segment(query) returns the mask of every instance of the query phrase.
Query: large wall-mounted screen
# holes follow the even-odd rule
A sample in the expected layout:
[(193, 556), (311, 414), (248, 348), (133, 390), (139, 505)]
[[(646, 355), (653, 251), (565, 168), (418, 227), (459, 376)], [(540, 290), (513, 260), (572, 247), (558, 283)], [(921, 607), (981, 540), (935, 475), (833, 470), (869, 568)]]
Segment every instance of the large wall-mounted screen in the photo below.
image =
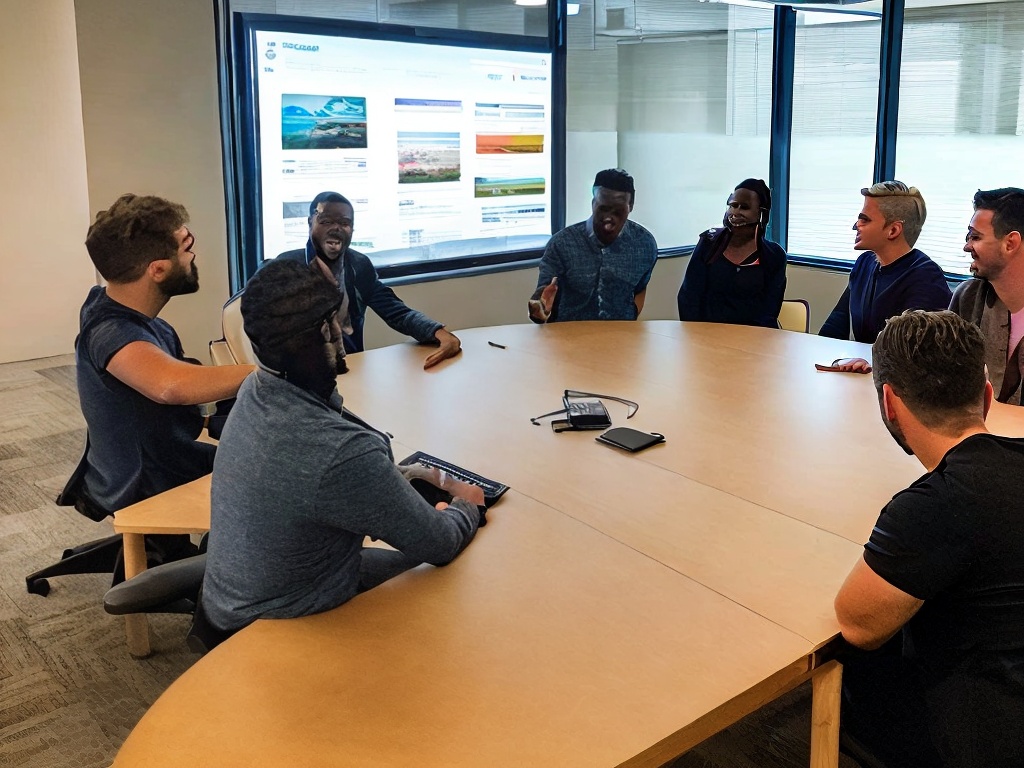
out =
[(317, 34), (292, 31), (276, 17), (246, 28), (252, 86), (252, 148), (258, 161), (249, 168), (259, 179), (247, 185), (259, 200), (248, 209), (260, 219), (251, 229), (263, 260), (306, 244), (309, 201), (320, 191), (334, 190), (352, 200), (356, 220), (352, 247), (369, 255), (378, 267), (542, 248), (558, 223), (552, 201), (563, 199), (554, 170), (562, 142), (555, 135), (555, 64), (553, 51), (538, 49), (538, 37), (498, 47), (416, 31), (319, 21)]

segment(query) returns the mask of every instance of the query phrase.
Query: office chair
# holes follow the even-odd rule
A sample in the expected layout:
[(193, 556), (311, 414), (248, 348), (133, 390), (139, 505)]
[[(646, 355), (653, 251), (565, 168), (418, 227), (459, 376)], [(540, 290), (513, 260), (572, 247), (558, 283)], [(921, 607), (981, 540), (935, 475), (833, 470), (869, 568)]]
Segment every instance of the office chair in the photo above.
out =
[[(113, 585), (124, 581), (124, 568), (122, 538), (120, 533), (92, 541), (64, 550), (60, 560), (51, 565), (29, 574), (26, 578), (27, 592), (45, 597), (51, 589), (47, 579), (57, 576), (78, 574), (111, 573)], [(84, 476), (88, 465), (89, 439), (87, 433), (85, 448), (75, 469), (55, 501), (58, 506), (73, 507), (80, 513), (98, 523), (114, 513), (99, 505), (84, 491)], [(145, 537), (147, 560), (150, 564), (157, 565), (196, 554), (198, 550), (184, 537), (177, 535), (154, 535)]]
[(136, 576), (112, 587), (104, 596), (104, 607), (107, 613), (114, 615), (123, 615), (135, 613), (174, 613), (191, 614), (193, 619), (186, 638), (187, 646), (196, 653), (204, 654), (210, 651), (233, 633), (225, 633), (212, 626), (202, 608), (202, 587), (207, 558), (204, 540), (200, 546), (201, 554), (151, 568)]
[(229, 299), (225, 304), (222, 311), (222, 338), (210, 342), (209, 347), (211, 360), (214, 365), (247, 364), (255, 364), (255, 358), (250, 341), (244, 332), (240, 306), (240, 299), (243, 292), (241, 291)]
[[(55, 576), (92, 573), (116, 573), (119, 564), (123, 575), (123, 559), (121, 535), (116, 534), (64, 550), (60, 561), (26, 576), (27, 592), (45, 597), (51, 588), (47, 579)], [(82, 486), (87, 464), (89, 442), (87, 434), (85, 448), (77, 465), (62, 491), (58, 495), (55, 502), (58, 506), (72, 506), (83, 515), (98, 522), (112, 514), (87, 497)]]
[(809, 303), (803, 299), (784, 300), (778, 318), (779, 327), (784, 330), (807, 333), (809, 329)]

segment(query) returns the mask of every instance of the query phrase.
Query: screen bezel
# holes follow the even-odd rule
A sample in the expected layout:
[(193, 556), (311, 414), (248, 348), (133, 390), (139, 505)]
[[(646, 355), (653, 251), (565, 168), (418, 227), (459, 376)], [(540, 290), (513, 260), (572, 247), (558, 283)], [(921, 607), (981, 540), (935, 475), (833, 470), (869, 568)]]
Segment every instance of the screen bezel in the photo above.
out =
[[(233, 291), (238, 291), (260, 266), (263, 247), (261, 163), (259, 153), (259, 106), (255, 87), (259, 63), (255, 54), (256, 32), (298, 33), (447, 46), (546, 53), (552, 56), (551, 175), (551, 233), (562, 230), (565, 220), (565, 114), (566, 96), (564, 15), (559, 2), (550, 6), (548, 38), (330, 19), (261, 14), (233, 13), (231, 93), (223, 105), (228, 117), (222, 120), (225, 150), (227, 211)], [(429, 279), (433, 275), (492, 267), (540, 258), (542, 248), (475, 254), (463, 257), (405, 263), (378, 269), (382, 278), (423, 275)]]

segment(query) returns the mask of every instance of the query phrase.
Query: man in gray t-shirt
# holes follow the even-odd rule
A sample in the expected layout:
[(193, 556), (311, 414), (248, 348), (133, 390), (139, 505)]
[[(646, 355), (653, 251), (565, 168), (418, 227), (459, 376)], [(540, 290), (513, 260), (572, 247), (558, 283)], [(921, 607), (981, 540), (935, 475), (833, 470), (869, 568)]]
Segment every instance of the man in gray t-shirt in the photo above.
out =
[[(453, 560), (476, 534), (484, 501), (482, 490), (435, 471), (396, 468), (387, 438), (342, 409), (342, 400), (335, 388), (337, 359), (343, 339), (338, 313), (342, 298), (335, 287), (300, 263), (281, 261), (268, 264), (248, 283), (241, 304), (244, 325), (261, 367), (243, 383), (222, 434), (213, 470), (211, 526), (203, 591), (203, 609), (212, 626), (224, 632), (232, 632), (257, 619), (298, 617), (334, 608), (382, 581), (423, 561), (440, 566)], [(414, 475), (453, 495), (451, 503), (432, 506), (410, 485)], [(383, 540), (398, 551), (362, 547), (365, 536)]]

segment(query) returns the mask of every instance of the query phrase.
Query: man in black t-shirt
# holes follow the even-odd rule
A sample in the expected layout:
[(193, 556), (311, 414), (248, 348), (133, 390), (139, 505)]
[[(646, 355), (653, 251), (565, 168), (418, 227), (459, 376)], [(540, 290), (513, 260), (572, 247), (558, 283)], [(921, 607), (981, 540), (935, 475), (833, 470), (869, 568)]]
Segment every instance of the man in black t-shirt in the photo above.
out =
[(1024, 766), (1024, 561), (1024, 520), (1019, 501), (1024, 468), (1024, 440), (998, 437), (988, 433), (984, 421), (994, 394), (984, 368), (984, 339), (977, 328), (953, 313), (912, 311), (889, 320), (873, 345), (873, 373), (883, 421), (898, 444), (917, 457), (929, 472), (886, 504), (859, 560), (836, 597), (835, 608), (844, 639), (857, 648), (877, 653), (852, 653), (845, 663), (842, 724), (847, 741), (863, 744), (888, 766)]
[(188, 215), (183, 206), (157, 197), (126, 194), (99, 215), (87, 234), (86, 246), (93, 263), (108, 285), (92, 287), (80, 313), (80, 334), (76, 342), (77, 384), (90, 439), (83, 494), (109, 513), (211, 472), (214, 446), (196, 442), (204, 423), (196, 405), (233, 397), (252, 366), (200, 366), (186, 360), (178, 336), (168, 323), (156, 317), (172, 296), (198, 291), (193, 235), (186, 226)]

